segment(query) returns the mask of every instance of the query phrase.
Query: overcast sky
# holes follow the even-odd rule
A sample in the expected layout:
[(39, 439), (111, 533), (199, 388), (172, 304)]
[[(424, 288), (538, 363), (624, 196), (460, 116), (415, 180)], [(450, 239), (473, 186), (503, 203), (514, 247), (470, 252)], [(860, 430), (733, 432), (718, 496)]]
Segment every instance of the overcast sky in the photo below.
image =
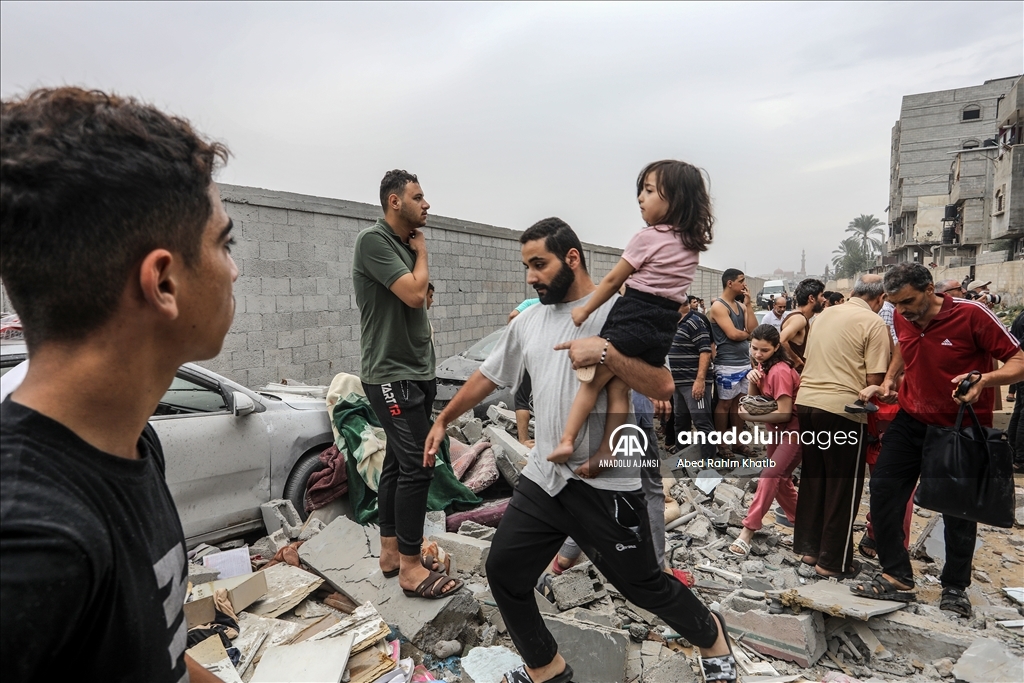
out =
[(753, 274), (800, 267), (800, 249), (807, 249), (807, 272), (820, 274), (852, 218), (864, 212), (886, 220), (890, 135), (903, 95), (972, 85), (1024, 71), (1024, 3), (589, 4), (449, 4), (43, 3), (0, 4), (0, 93), (6, 98), (38, 86), (76, 84), (138, 96), (192, 120), (204, 133), (227, 143), (234, 154), (220, 181), (374, 203), (384, 171), (399, 166), (419, 175), (433, 213), (518, 229), (552, 214), (566, 219), (584, 240), (621, 247), (641, 224), (635, 196), (635, 176), (646, 163), (661, 158), (681, 158), (708, 170), (717, 219), (715, 241), (701, 262), (715, 268), (740, 267)]

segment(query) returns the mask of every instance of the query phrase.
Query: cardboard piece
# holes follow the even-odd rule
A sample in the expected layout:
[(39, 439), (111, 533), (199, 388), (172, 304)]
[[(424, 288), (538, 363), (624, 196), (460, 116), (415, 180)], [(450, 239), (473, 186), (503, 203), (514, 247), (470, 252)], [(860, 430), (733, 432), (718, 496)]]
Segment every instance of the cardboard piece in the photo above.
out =
[(338, 638), (319, 641), (309, 641), (288, 645), (275, 646), (266, 649), (249, 683), (287, 683), (291, 682), (318, 683), (340, 683), (348, 663), (352, 640), (352, 636), (342, 636)]
[(187, 651), (186, 652), (192, 659), (226, 683), (242, 683), (242, 680), (231, 661), (222, 643), (219, 635), (213, 635)]
[(351, 652), (355, 654), (371, 647), (389, 634), (390, 629), (370, 602), (366, 602), (336, 624), (320, 632), (310, 636), (311, 641), (332, 638), (344, 634), (350, 634), (354, 637)]
[(267, 593), (267, 580), (265, 572), (261, 571), (242, 576), (219, 580), (194, 587), (192, 592), (193, 600), (197, 600), (208, 597), (212, 598), (216, 590), (223, 589), (227, 590), (228, 598), (236, 614), (244, 610)]
[(315, 575), (293, 566), (282, 563), (256, 573), (265, 575), (265, 595), (248, 607), (247, 611), (256, 615), (274, 618), (288, 611), (296, 606), (323, 583), (323, 579)]
[(193, 600), (184, 604), (184, 611), (187, 627), (190, 629), (203, 624), (208, 624), (214, 621), (216, 617), (216, 613), (215, 602), (213, 596), (208, 596), (202, 598)]

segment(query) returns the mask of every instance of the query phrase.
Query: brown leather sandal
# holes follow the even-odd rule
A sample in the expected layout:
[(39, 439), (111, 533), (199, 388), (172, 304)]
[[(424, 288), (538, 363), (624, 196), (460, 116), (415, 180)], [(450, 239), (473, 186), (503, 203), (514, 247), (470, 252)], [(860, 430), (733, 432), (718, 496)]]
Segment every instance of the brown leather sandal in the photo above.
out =
[[(431, 570), (428, 576), (419, 585), (415, 590), (403, 589), (403, 593), (408, 597), (416, 598), (437, 599), (447, 597), (453, 594), (464, 586), (462, 581), (436, 571)], [(454, 582), (455, 586), (446, 591), (443, 589), (450, 582)]]

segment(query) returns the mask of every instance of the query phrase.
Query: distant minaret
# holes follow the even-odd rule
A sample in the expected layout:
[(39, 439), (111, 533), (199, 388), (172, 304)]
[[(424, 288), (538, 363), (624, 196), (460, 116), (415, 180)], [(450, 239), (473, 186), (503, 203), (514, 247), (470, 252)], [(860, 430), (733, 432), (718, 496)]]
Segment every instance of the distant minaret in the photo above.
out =
[(805, 263), (805, 250), (802, 250), (801, 257), (801, 266), (800, 273), (801, 277), (806, 276)]

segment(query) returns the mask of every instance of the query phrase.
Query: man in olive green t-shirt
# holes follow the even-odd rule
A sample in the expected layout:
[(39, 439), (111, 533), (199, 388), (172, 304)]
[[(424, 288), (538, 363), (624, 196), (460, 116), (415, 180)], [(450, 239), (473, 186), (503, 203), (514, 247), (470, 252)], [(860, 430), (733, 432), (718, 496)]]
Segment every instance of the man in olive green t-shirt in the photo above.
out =
[(423, 566), (421, 559), (422, 533), (429, 487), (433, 476), (433, 458), (423, 457), (425, 439), (432, 425), (431, 412), (436, 391), (434, 350), (425, 306), (429, 284), (427, 249), (423, 231), (429, 207), (416, 176), (403, 170), (393, 170), (384, 175), (379, 193), (385, 217), (357, 235), (353, 257), (353, 282), (361, 323), (361, 378), (364, 391), (387, 436), (387, 448), (378, 488), (378, 502), (381, 544), (380, 566), (386, 577), (399, 576), (400, 587), (426, 597), (438, 597), (459, 588), (462, 582)]

